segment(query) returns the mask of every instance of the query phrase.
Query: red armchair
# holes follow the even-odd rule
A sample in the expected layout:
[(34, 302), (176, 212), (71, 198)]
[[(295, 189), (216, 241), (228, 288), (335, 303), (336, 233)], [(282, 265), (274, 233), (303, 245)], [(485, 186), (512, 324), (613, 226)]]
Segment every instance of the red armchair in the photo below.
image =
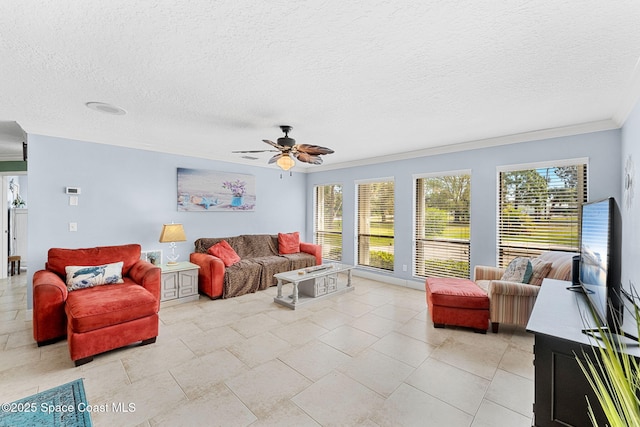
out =
[[(48, 251), (48, 259), (44, 270), (37, 271), (33, 277), (33, 335), (39, 346), (67, 337), (70, 356), (77, 366), (91, 361), (94, 355), (139, 341), (146, 345), (155, 342), (158, 332), (161, 277), (160, 269), (145, 261), (140, 260), (141, 246), (136, 244), (79, 249), (69, 249), (53, 248)], [(97, 286), (69, 291), (65, 279), (67, 266), (98, 266), (122, 261), (122, 283)]]

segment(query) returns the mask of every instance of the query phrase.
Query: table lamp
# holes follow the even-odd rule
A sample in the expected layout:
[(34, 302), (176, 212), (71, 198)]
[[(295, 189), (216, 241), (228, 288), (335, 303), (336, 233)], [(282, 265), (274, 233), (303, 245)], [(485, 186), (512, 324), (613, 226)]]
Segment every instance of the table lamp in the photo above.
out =
[(164, 224), (161, 233), (159, 240), (160, 243), (170, 243), (171, 255), (167, 255), (168, 260), (167, 265), (173, 265), (177, 264), (177, 259), (179, 258), (179, 254), (175, 254), (176, 242), (186, 241), (186, 237), (184, 229), (182, 224), (170, 223), (172, 224)]

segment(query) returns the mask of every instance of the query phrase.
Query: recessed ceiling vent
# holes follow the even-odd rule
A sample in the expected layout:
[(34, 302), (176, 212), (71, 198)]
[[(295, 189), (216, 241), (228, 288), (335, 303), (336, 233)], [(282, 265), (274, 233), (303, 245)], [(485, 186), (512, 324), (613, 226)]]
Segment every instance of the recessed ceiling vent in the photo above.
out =
[(92, 110), (107, 114), (116, 115), (125, 115), (127, 112), (123, 109), (117, 106), (111, 104), (100, 102), (88, 102), (84, 104)]

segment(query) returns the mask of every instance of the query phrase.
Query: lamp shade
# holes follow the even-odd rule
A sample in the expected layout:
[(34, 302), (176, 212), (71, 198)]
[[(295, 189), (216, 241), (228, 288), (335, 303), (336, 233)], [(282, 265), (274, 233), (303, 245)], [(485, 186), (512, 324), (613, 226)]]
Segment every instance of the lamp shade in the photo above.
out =
[(182, 224), (175, 224), (164, 224), (159, 240), (159, 242), (163, 243), (174, 242), (178, 242), (187, 241), (184, 229)]
[(287, 154), (288, 155), (283, 155), (277, 160), (276, 164), (281, 168), (286, 171), (290, 169), (295, 165), (295, 161)]

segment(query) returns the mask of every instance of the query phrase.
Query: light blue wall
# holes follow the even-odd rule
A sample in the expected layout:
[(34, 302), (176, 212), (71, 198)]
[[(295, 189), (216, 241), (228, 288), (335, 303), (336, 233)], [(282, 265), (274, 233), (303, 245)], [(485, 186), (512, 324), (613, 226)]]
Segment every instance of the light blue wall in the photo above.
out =
[[(167, 244), (160, 244), (158, 240), (163, 223), (183, 223), (188, 242), (178, 243), (177, 249), (181, 260), (188, 260), (195, 239), (202, 237), (222, 237), (243, 234), (276, 234), (280, 232), (299, 231), (305, 241), (306, 175), (298, 173), (280, 175), (279, 169), (247, 166), (209, 160), (37, 135), (28, 135), (29, 220), (28, 239), (29, 283), (34, 271), (44, 267), (48, 249), (52, 247), (76, 248), (129, 243), (140, 243), (144, 251), (162, 249), (165, 256), (169, 249)], [(201, 169), (254, 175), (256, 179), (257, 206), (255, 212), (177, 212), (176, 201), (178, 167)], [(81, 187), (78, 206), (69, 206), (69, 197), (64, 193), (67, 186)], [(78, 222), (78, 232), (68, 232), (69, 222)], [(28, 307), (32, 307), (30, 286), (28, 286)]]
[[(613, 196), (620, 200), (622, 152), (620, 130), (588, 134), (431, 156), (358, 167), (280, 177), (280, 170), (172, 155), (37, 135), (29, 135), (29, 281), (36, 270), (45, 264), (47, 250), (52, 247), (86, 247), (137, 242), (146, 250), (161, 249), (166, 253), (169, 248), (157, 242), (162, 223), (174, 221), (185, 225), (188, 241), (177, 245), (182, 260), (188, 259), (195, 238), (229, 236), (246, 233), (270, 233), (300, 230), (304, 241), (311, 241), (313, 233), (313, 187), (320, 184), (341, 183), (344, 187), (344, 261), (355, 264), (355, 181), (392, 176), (396, 183), (396, 233), (395, 237), (396, 269), (392, 278), (412, 281), (413, 197), (413, 175), (454, 170), (472, 170), (471, 228), (471, 264), (495, 265), (496, 167), (504, 165), (588, 157), (590, 200)], [(182, 167), (251, 174), (256, 176), (258, 202), (256, 212), (176, 212), (176, 170)], [(640, 114), (637, 110), (623, 130), (636, 142), (640, 133)], [(81, 186), (78, 207), (69, 206), (65, 186)], [(68, 232), (68, 222), (78, 222), (78, 232)], [(27, 307), (31, 307), (31, 292), (29, 286)], [(402, 263), (409, 266), (408, 272), (402, 272)]]
[(620, 204), (623, 227), (622, 252), (622, 284), (625, 288), (629, 288), (629, 281), (633, 282), (636, 290), (640, 290), (640, 175), (639, 171), (640, 167), (640, 102), (638, 102), (622, 128), (622, 152), (621, 162), (622, 168), (620, 182), (622, 187), (624, 180), (625, 170), (630, 159), (633, 164), (632, 173), (632, 185), (626, 193), (623, 186), (623, 197)]
[[(390, 177), (395, 178), (395, 270), (393, 278), (412, 281), (413, 215), (414, 198), (413, 193), (413, 175), (420, 174), (461, 170), (471, 170), (471, 265), (496, 265), (496, 191), (497, 170), (499, 166), (577, 158), (588, 158), (589, 181), (588, 185), (589, 199), (594, 200), (611, 196), (620, 198), (620, 130), (607, 131), (451, 153), (329, 171), (310, 173), (307, 182), (307, 235), (312, 237), (314, 204), (312, 195), (314, 186), (333, 183), (343, 184), (343, 261), (355, 264), (356, 230), (355, 218), (356, 200), (355, 192), (356, 180)], [(408, 265), (408, 272), (402, 272), (402, 264)]]

